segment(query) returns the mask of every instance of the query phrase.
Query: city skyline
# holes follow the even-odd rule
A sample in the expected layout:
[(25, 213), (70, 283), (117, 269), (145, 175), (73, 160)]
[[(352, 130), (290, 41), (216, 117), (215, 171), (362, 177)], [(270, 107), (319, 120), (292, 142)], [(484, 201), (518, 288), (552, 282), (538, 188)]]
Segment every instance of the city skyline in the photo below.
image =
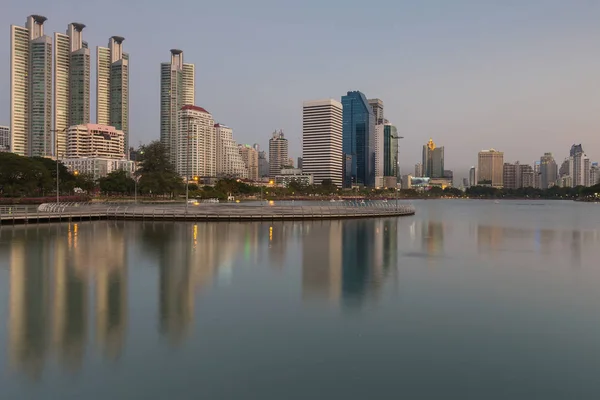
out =
[[(386, 102), (387, 117), (397, 125), (399, 133), (405, 137), (400, 146), (402, 172), (409, 172), (417, 160), (409, 156), (431, 136), (448, 145), (446, 164), (463, 176), (476, 161), (474, 154), (482, 148), (499, 147), (512, 159), (537, 160), (539, 152), (551, 152), (561, 160), (574, 135), (584, 144), (590, 157), (600, 153), (600, 138), (595, 133), (600, 125), (593, 108), (600, 100), (593, 78), (598, 62), (594, 41), (599, 29), (595, 23), (600, 13), (598, 5), (544, 4), (542, 15), (532, 22), (524, 16), (539, 11), (534, 1), (514, 9), (508, 5), (467, 6), (465, 2), (433, 8), (427, 5), (402, 3), (387, 5), (389, 17), (399, 20), (395, 27), (379, 28), (386, 34), (371, 52), (395, 44), (402, 49), (396, 57), (401, 63), (389, 62), (390, 67), (366, 61), (350, 69), (338, 68), (353, 56), (342, 40), (326, 36), (330, 28), (327, 19), (288, 15), (282, 6), (270, 7), (267, 15), (254, 14), (262, 9), (260, 1), (253, 9), (242, 3), (237, 9), (247, 17), (241, 25), (257, 33), (246, 38), (233, 33), (220, 36), (210, 35), (225, 7), (213, 3), (202, 9), (208, 23), (195, 32), (184, 16), (173, 32), (156, 34), (154, 25), (131, 23), (137, 11), (135, 6), (123, 4), (118, 15), (109, 14), (110, 7), (90, 6), (83, 9), (73, 1), (66, 1), (59, 6), (33, 1), (25, 5), (10, 4), (0, 18), (0, 25), (22, 24), (25, 16), (35, 12), (48, 17), (46, 32), (62, 31), (72, 20), (87, 24), (85, 35), (92, 48), (114, 33), (127, 37), (127, 48), (134, 58), (131, 86), (131, 145), (155, 139), (159, 110), (157, 96), (156, 65), (164, 60), (163, 54), (173, 47), (186, 48), (186, 59), (195, 63), (203, 62), (202, 77), (198, 76), (196, 104), (210, 109), (217, 120), (226, 120), (242, 143), (259, 142), (266, 149), (269, 131), (282, 127), (290, 140), (290, 155), (300, 156), (301, 118), (298, 107), (305, 99), (334, 98), (354, 87)], [(0, 98), (0, 125), (9, 125), (8, 65), (0, 65), (0, 74), (5, 95)], [(326, 9), (324, 14), (336, 19), (355, 18), (369, 8), (353, 5), (340, 10)], [(302, 41), (286, 49), (283, 43), (301, 36), (307, 29), (324, 35), (319, 45)], [(261, 18), (276, 20), (281, 32), (278, 38), (269, 37), (270, 29), (259, 29)], [(149, 5), (147, 10), (151, 21), (176, 12)], [(275, 49), (291, 55), (283, 66), (273, 67)], [(319, 69), (314, 61), (327, 55), (332, 59), (332, 68)], [(523, 136), (543, 147), (534, 151), (521, 143)], [(198, 47), (193, 41), (204, 32), (211, 40)], [(237, 98), (227, 95), (233, 87), (247, 95)], [(0, 55), (9, 56), (8, 39), (0, 47)], [(254, 58), (245, 48), (245, 40), (253, 43)], [(208, 51), (217, 62), (204, 63)], [(92, 84), (92, 110), (95, 110), (95, 89)], [(451, 150), (450, 143), (459, 141), (461, 146)], [(309, 2), (302, 6), (309, 10), (314, 6)], [(453, 18), (439, 19), (447, 12)], [(257, 99), (249, 105), (248, 96)], [(93, 22), (103, 20), (102, 26)], [(511, 32), (505, 30), (510, 22)], [(92, 67), (92, 81), (96, 73)]]

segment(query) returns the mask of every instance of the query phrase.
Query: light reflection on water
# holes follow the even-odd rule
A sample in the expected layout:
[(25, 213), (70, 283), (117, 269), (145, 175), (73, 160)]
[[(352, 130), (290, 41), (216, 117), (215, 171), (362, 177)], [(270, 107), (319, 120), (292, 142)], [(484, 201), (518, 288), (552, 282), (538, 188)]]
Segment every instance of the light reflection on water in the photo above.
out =
[[(418, 205), (418, 215), (409, 218), (273, 223), (169, 223), (101, 222), (0, 228), (0, 300), (7, 299), (0, 315), (6, 323), (0, 330), (0, 339), (6, 342), (6, 353), (0, 364), (8, 374), (0, 375), (0, 386), (14, 396), (32, 395), (35, 385), (58, 397), (104, 398), (93, 389), (103, 382), (119, 380), (112, 366), (128, 366), (120, 374), (144, 376), (147, 388), (111, 386), (102, 396), (139, 392), (157, 399), (185, 368), (199, 369), (216, 379), (201, 385), (212, 396), (225, 393), (217, 382), (241, 377), (233, 364), (204, 364), (217, 357), (243, 364), (248, 375), (256, 358), (265, 357), (274, 375), (285, 373), (274, 366), (292, 362), (301, 376), (356, 399), (362, 391), (336, 385), (333, 375), (361, 371), (360, 363), (350, 367), (342, 354), (357, 351), (355, 341), (370, 336), (372, 354), (355, 353), (366, 369), (362, 378), (397, 393), (417, 393), (390, 380), (382, 385), (375, 371), (386, 377), (402, 372), (416, 381), (441, 378), (440, 371), (414, 353), (410, 346), (424, 354), (432, 350), (427, 343), (447, 343), (437, 362), (449, 366), (465, 356), (474, 367), (487, 361), (471, 348), (496, 336), (496, 342), (486, 342), (488, 357), (498, 357), (498, 365), (504, 365), (507, 354), (532, 368), (544, 358), (534, 347), (519, 351), (504, 339), (514, 334), (546, 333), (547, 348), (555, 349), (559, 358), (600, 349), (590, 338), (600, 332), (599, 316), (580, 314), (599, 308), (597, 259), (600, 254), (599, 216), (552, 223), (562, 206), (572, 218), (574, 203), (550, 205), (535, 219), (523, 205), (426, 201)], [(579, 341), (568, 352), (546, 330), (567, 324), (587, 330), (560, 340)], [(460, 381), (472, 372), (467, 366), (448, 371), (454, 382), (441, 385), (451, 391), (479, 385)], [(77, 396), (67, 390), (71, 384), (63, 376), (79, 376), (93, 374), (95, 383), (82, 383)], [(265, 398), (276, 391), (256, 376), (256, 384)], [(494, 381), (498, 372), (489, 366), (491, 373), (478, 372), (482, 383)], [(291, 392), (303, 393), (301, 379), (286, 381)], [(562, 389), (564, 394), (577, 384), (584, 393), (588, 388), (578, 377)], [(284, 331), (290, 353), (275, 350)], [(586, 371), (600, 372), (599, 362), (585, 360)], [(170, 365), (158, 378), (149, 370), (163, 363)], [(183, 385), (190, 391), (200, 384), (192, 380)], [(528, 311), (537, 325), (523, 319)], [(315, 360), (328, 360), (328, 365), (314, 364)], [(242, 395), (229, 387), (231, 396)], [(349, 339), (346, 330), (359, 336)]]

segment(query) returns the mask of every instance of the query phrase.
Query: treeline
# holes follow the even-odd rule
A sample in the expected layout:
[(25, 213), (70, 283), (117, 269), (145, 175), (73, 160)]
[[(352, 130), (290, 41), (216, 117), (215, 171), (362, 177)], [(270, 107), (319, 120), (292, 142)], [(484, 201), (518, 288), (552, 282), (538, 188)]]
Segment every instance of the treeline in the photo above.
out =
[(525, 198), (532, 199), (573, 199), (592, 196), (596, 193), (600, 193), (600, 184), (590, 187), (579, 186), (571, 188), (569, 187), (559, 187), (555, 186), (548, 189), (540, 189), (531, 187), (515, 189), (502, 189), (485, 186), (476, 186), (465, 189), (465, 195), (470, 198), (492, 198), (496, 199), (507, 198), (517, 198), (521, 199)]

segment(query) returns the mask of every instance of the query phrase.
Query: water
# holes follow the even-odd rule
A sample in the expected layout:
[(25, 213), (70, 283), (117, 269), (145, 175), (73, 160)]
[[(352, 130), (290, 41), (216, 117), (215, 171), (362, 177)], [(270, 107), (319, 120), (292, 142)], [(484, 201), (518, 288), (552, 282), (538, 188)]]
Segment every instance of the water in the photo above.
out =
[(392, 219), (276, 223), (210, 224), (118, 222), (110, 221), (0, 228), (0, 322), (0, 398), (5, 399), (197, 399), (362, 399), (366, 398), (451, 399), (597, 399), (600, 393), (600, 205), (568, 202), (470, 201), (416, 201), (417, 216)]

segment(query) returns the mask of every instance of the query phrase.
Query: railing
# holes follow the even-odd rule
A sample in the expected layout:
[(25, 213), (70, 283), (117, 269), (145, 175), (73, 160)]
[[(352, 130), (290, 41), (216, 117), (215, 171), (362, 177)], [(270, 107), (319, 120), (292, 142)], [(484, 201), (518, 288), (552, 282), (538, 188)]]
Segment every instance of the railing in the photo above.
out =
[(116, 205), (81, 203), (50, 203), (42, 204), (35, 210), (22, 206), (0, 207), (0, 216), (3, 222), (22, 222), (46, 220), (51, 221), (98, 219), (149, 219), (216, 220), (274, 220), (297, 219), (336, 218), (395, 216), (415, 213), (415, 208), (410, 204), (391, 202), (369, 202), (355, 201), (327, 202), (312, 202), (308, 204), (299, 204), (293, 202), (280, 202), (274, 205), (239, 206), (235, 203), (213, 204), (203, 204), (191, 206), (169, 204), (159, 207), (140, 204), (121, 204)]

